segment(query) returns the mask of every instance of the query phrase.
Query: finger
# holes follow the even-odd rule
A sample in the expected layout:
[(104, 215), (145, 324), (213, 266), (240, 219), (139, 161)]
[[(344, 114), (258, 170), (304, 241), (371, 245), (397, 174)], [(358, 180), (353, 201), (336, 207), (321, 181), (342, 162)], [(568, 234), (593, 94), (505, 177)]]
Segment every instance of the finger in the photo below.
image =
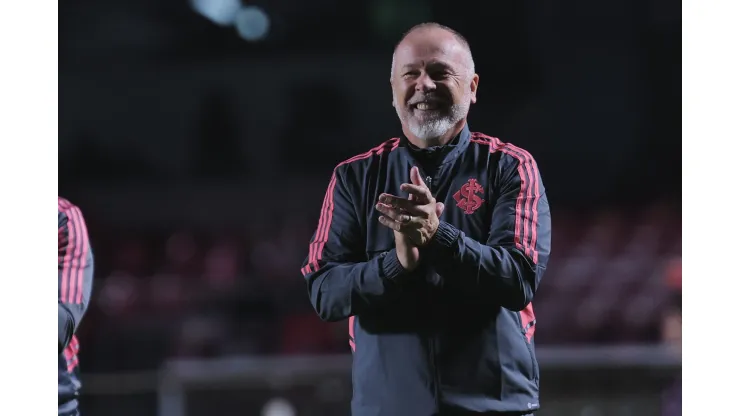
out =
[(405, 199), (395, 196), (388, 194), (381, 194), (379, 200), (382, 204), (405, 211), (413, 215), (426, 216), (428, 209), (427, 207), (409, 199)]
[(445, 205), (441, 202), (437, 202), (435, 208), (435, 212), (438, 218), (439, 217), (440, 217), (444, 211), (445, 207)]
[(382, 213), (385, 218), (396, 223), (392, 228), (397, 231), (404, 232), (417, 229), (424, 227), (426, 219), (418, 216), (413, 216), (408, 213), (380, 203), (376, 204), (376, 209)]
[(403, 212), (401, 209), (380, 203), (376, 204), (376, 209), (384, 215), (388, 217), (392, 220), (402, 223), (406, 223), (410, 221), (411, 217), (408, 213)]
[(401, 224), (385, 216), (380, 216), (378, 219), (381, 224), (395, 231), (396, 231), (400, 232), (401, 228)]
[(413, 166), (410, 172), (410, 174), (411, 180), (413, 184), (426, 187), (426, 186), (418, 168), (419, 167)]
[(422, 186), (411, 184), (406, 183), (401, 185), (401, 190), (409, 193), (414, 195), (418, 203), (425, 204), (432, 203), (434, 199), (431, 194), (429, 190), (426, 186)]

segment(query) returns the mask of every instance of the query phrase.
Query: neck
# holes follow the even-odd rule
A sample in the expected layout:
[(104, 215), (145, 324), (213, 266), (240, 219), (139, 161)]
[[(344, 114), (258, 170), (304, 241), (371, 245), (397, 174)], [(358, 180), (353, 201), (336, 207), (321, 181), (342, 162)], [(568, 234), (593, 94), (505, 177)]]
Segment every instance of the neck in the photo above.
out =
[(406, 125), (402, 125), (402, 130), (409, 141), (415, 146), (422, 149), (435, 146), (442, 146), (447, 144), (457, 136), (463, 129), (466, 123), (466, 119), (462, 119), (443, 135), (439, 137), (426, 139), (421, 139), (412, 134)]

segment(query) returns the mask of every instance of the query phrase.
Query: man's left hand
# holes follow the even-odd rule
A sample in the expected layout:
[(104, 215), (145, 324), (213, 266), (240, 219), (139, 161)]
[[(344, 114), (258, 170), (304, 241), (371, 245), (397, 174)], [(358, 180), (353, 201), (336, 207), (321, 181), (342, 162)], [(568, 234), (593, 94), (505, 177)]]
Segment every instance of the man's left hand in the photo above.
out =
[(411, 183), (405, 183), (401, 186), (401, 190), (409, 193), (411, 198), (407, 199), (384, 193), (380, 195), (376, 208), (383, 214), (378, 220), (385, 226), (408, 237), (415, 246), (422, 247), (429, 243), (434, 236), (439, 225), (439, 217), (444, 209), (444, 204), (437, 202), (424, 182), (417, 167), (412, 167), (411, 172)]

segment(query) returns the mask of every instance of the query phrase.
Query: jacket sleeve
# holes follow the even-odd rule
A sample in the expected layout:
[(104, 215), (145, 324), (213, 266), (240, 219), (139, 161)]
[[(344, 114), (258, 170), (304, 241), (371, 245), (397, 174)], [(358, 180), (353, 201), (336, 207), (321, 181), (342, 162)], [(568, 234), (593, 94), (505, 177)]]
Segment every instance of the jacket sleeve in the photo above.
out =
[(500, 173), (496, 191), (489, 236), (485, 244), (474, 240), (449, 223), (442, 221), (426, 253), (436, 272), (444, 278), (445, 285), (456, 287), (474, 299), (479, 299), (485, 302), (495, 299), (499, 305), (514, 311), (522, 311), (530, 304), (545, 270), (550, 251), (551, 223), (549, 205), (536, 163), (529, 153), (522, 151), (501, 156), (505, 164)]
[(406, 273), (399, 261), (394, 248), (366, 262), (366, 249), (352, 196), (341, 175), (340, 166), (333, 172), (323, 203), (317, 229), (310, 242), (308, 255), (302, 266), (301, 271), (307, 283), (310, 300), (319, 317), (325, 321), (338, 321), (363, 312), (380, 305), (400, 289), (399, 278)]
[(93, 276), (93, 256), (84, 219), (79, 208), (68, 203), (62, 208), (60, 203), (59, 215), (58, 242), (58, 345), (60, 354), (71, 340), (86, 310), (91, 295)]

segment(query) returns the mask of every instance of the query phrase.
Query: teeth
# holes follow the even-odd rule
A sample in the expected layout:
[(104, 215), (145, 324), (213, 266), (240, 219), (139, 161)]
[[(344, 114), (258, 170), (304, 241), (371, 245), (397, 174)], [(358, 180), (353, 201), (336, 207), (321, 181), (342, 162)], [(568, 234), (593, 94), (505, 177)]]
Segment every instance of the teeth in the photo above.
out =
[(432, 106), (426, 103), (420, 103), (418, 104), (417, 105), (417, 109), (422, 110), (429, 110)]

